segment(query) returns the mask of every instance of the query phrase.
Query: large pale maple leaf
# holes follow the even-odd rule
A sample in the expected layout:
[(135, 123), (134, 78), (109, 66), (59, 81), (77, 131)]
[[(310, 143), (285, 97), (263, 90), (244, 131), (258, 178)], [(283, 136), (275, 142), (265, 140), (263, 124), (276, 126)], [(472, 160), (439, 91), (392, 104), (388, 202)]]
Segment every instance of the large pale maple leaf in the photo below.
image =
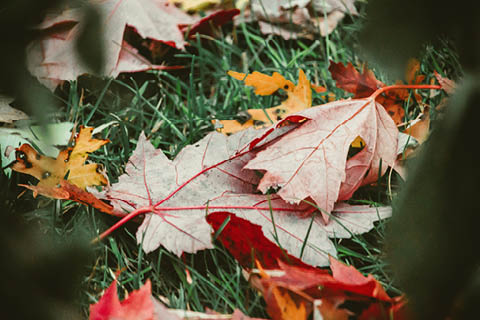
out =
[(350, 237), (352, 233), (346, 232), (343, 226), (347, 221), (352, 225), (358, 225), (356, 232), (368, 231), (378, 219), (389, 215), (390, 209), (367, 208), (363, 206), (350, 208), (352, 212), (343, 213), (326, 225), (321, 216), (312, 214), (314, 208), (307, 204), (289, 204), (276, 195), (264, 195), (255, 193), (259, 178), (255, 171), (242, 168), (255, 156), (256, 152), (282, 135), (302, 128), (295, 124), (291, 126), (284, 126), (272, 132), (271, 128), (261, 132), (251, 129), (227, 136), (213, 131), (200, 141), (183, 149), (174, 160), (169, 160), (161, 150), (156, 150), (142, 133), (138, 140), (137, 146), (126, 167), (126, 173), (120, 177), (118, 182), (104, 192), (104, 198), (109, 200), (117, 212), (131, 213), (125, 219), (138, 214), (147, 214), (137, 233), (137, 241), (143, 244), (143, 249), (147, 252), (153, 251), (161, 245), (178, 255), (184, 252), (195, 252), (199, 250), (212, 247), (211, 238), (212, 229), (204, 217), (209, 213), (217, 211), (228, 211), (261, 227), (265, 236), (272, 241), (277, 242), (289, 253), (313, 265), (328, 265), (328, 254), (337, 255), (334, 246), (329, 237)]
[[(297, 203), (310, 197), (322, 211), (326, 220), (336, 201), (349, 199), (359, 186), (375, 181), (389, 166), (393, 166), (396, 156), (398, 132), (395, 124), (383, 107), (372, 98), (361, 99), (341, 100), (308, 109), (286, 118), (285, 121), (303, 121), (299, 127), (284, 135), (258, 153), (244, 168), (265, 171), (258, 188), (264, 193), (270, 188), (282, 187), (276, 194), (288, 202)], [(351, 144), (359, 136), (367, 144), (361, 151), (347, 160), (348, 152)]]

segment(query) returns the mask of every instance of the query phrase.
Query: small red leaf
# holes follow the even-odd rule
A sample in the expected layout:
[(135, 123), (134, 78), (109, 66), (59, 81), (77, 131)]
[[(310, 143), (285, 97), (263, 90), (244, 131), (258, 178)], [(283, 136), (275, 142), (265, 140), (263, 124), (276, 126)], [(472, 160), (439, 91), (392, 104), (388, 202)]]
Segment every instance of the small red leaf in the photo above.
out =
[(111, 320), (115, 319), (128, 320), (154, 320), (154, 307), (151, 295), (151, 284), (149, 279), (139, 290), (131, 292), (127, 298), (120, 302), (117, 293), (117, 284), (115, 279), (105, 292), (98, 302), (95, 304), (90, 306), (90, 320)]
[(330, 61), (329, 71), (336, 82), (337, 87), (354, 94), (354, 98), (361, 98), (368, 97), (380, 87), (385, 85), (377, 79), (371, 70), (365, 68), (362, 74), (356, 70), (354, 66), (349, 62), (345, 67), (341, 62), (337, 63)]

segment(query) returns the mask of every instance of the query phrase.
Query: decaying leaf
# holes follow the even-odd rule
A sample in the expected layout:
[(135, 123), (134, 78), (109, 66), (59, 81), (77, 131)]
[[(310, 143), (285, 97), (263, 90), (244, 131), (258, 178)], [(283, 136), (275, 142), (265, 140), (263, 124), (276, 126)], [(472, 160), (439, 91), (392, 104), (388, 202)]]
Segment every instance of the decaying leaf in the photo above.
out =
[[(7, 149), (13, 149), (23, 144), (28, 143), (36, 146), (42, 154), (52, 157), (55, 157), (59, 152), (58, 146), (67, 146), (71, 134), (70, 132), (74, 124), (67, 122), (63, 122), (61, 123), (48, 124), (41, 126), (35, 125), (16, 128), (0, 128), (0, 147), (2, 166), (4, 167), (15, 160), (15, 152), (7, 152)], [(8, 176), (11, 172), (10, 167), (5, 168), (5, 172)]]
[(249, 109), (242, 113), (244, 120), (215, 120), (213, 121), (218, 128), (217, 130), (225, 134), (231, 134), (245, 129), (252, 126), (258, 129), (266, 127), (283, 119), (290, 114), (309, 108), (312, 104), (312, 100), (311, 85), (304, 72), (300, 68), (298, 84), (294, 85), (291, 81), (285, 79), (283, 76), (276, 72), (271, 76), (266, 75), (256, 71), (248, 75), (229, 70), (228, 74), (238, 80), (243, 80), (245, 85), (254, 87), (256, 95), (270, 95), (279, 90), (284, 90), (287, 94), (288, 98), (278, 106), (264, 109)]
[(105, 204), (102, 205), (100, 201), (85, 191), (86, 186), (107, 185), (108, 183), (107, 177), (101, 171), (102, 169), (100, 164), (91, 163), (85, 164), (88, 155), (110, 141), (106, 140), (91, 139), (93, 128), (81, 127), (79, 132), (75, 140), (75, 145), (60, 152), (56, 158), (51, 158), (40, 154), (28, 144), (24, 144), (16, 149), (16, 160), (11, 166), (12, 170), (31, 175), (38, 179), (39, 183), (35, 186), (25, 186), (34, 192), (34, 195), (41, 194), (49, 197), (61, 199), (70, 199), (84, 203), (93, 205), (103, 211), (107, 210), (111, 211), (111, 207)]
[(274, 132), (250, 129), (228, 136), (213, 131), (200, 141), (183, 149), (173, 161), (169, 160), (161, 150), (155, 150), (142, 133), (126, 168), (126, 174), (120, 177), (118, 182), (105, 190), (104, 198), (110, 201), (116, 212), (130, 212), (130, 217), (140, 214), (147, 214), (137, 233), (137, 241), (143, 243), (143, 249), (147, 252), (153, 251), (161, 245), (178, 255), (184, 252), (195, 252), (199, 250), (212, 247), (211, 240), (212, 229), (205, 219), (206, 214), (221, 211), (228, 211), (261, 227), (264, 235), (272, 241), (277, 241), (290, 254), (309, 264), (325, 266), (328, 262), (328, 254), (335, 255), (335, 249), (329, 237), (348, 237), (352, 235), (341, 225), (357, 226), (355, 232), (365, 232), (373, 226), (372, 222), (390, 215), (390, 208), (369, 208), (365, 206), (352, 206), (348, 211), (341, 207), (338, 216), (333, 209), (333, 217), (328, 224), (318, 215), (311, 215), (316, 209), (305, 203), (294, 205), (287, 203), (277, 196), (262, 195), (254, 193), (260, 177), (253, 171), (243, 169), (248, 162), (261, 147), (276, 137), (297, 126), (279, 128)]

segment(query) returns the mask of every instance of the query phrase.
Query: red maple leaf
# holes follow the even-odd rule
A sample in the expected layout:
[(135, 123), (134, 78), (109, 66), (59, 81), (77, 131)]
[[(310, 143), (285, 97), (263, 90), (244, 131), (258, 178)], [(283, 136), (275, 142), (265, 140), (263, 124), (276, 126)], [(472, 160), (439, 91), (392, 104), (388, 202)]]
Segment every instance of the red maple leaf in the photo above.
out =
[(311, 266), (304, 263), (299, 259), (291, 255), (286, 251), (265, 237), (260, 226), (256, 225), (245, 219), (240, 218), (233, 214), (228, 212), (213, 212), (206, 217), (207, 221), (212, 227), (215, 233), (218, 234), (217, 238), (224, 246), (244, 268), (252, 268), (255, 264), (255, 260), (260, 262), (263, 267), (269, 269), (274, 269), (279, 267), (278, 261), (282, 261), (288, 264), (300, 266), (307, 268)]
[[(361, 319), (385, 319), (384, 315), (393, 315), (398, 316), (403, 315), (405, 302), (402, 297), (392, 298), (386, 293), (383, 287), (372, 275), (364, 276), (352, 266), (347, 266), (330, 256), (331, 275), (326, 269), (304, 268), (300, 266), (293, 266), (280, 262), (280, 269), (270, 271), (271, 277), (268, 272), (260, 271), (261, 279), (253, 278), (252, 283), (262, 292), (267, 303), (267, 310), (277, 310), (278, 299), (274, 295), (274, 290), (280, 290), (291, 297), (299, 304), (304, 304), (310, 312), (316, 307), (322, 316), (334, 315), (346, 320), (348, 315), (361, 315)], [(347, 308), (347, 301), (355, 301), (357, 306), (364, 306), (358, 310)], [(275, 319), (283, 319), (274, 314), (270, 314)]]
[(117, 292), (117, 282), (113, 281), (111, 285), (106, 290), (98, 302), (90, 306), (90, 320), (111, 320), (115, 319), (122, 320), (154, 320), (154, 306), (151, 295), (151, 285), (150, 280), (147, 280), (145, 284), (138, 290), (131, 292), (127, 298), (122, 301), (119, 300)]
[[(367, 97), (374, 93), (377, 89), (385, 87), (387, 85), (377, 79), (372, 71), (365, 67), (362, 73), (356, 70), (352, 63), (348, 63), (346, 66), (341, 63), (337, 63), (330, 61), (329, 71), (336, 82), (337, 87), (354, 94), (354, 98), (362, 98)], [(401, 124), (404, 120), (405, 114), (403, 104), (410, 94), (404, 87), (384, 92), (376, 97), (376, 101), (384, 107), (397, 125)], [(425, 77), (417, 74), (420, 67), (417, 60), (411, 59), (407, 68), (406, 77), (407, 84), (417, 84), (423, 81)], [(418, 101), (421, 97), (416, 94), (416, 98)], [(397, 84), (402, 84), (402, 81), (397, 81)]]

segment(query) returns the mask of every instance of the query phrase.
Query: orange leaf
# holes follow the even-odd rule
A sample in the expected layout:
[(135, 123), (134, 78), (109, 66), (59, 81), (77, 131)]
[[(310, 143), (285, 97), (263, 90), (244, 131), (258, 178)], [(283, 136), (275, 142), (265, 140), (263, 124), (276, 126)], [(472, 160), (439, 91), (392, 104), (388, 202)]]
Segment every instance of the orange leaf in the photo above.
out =
[(232, 71), (227, 73), (236, 79), (244, 81), (246, 85), (253, 86), (257, 95), (269, 95), (280, 89), (286, 91), (288, 98), (279, 105), (271, 108), (261, 109), (250, 109), (238, 115), (244, 120), (214, 120), (213, 123), (219, 123), (218, 131), (225, 134), (229, 134), (237, 132), (253, 126), (257, 129), (266, 127), (282, 119), (291, 114), (305, 109), (311, 107), (312, 99), (311, 85), (304, 72), (299, 69), (299, 80), (296, 86), (290, 81), (274, 71), (272, 77), (255, 71), (247, 76), (245, 74)]
[(273, 298), (276, 303), (276, 308), (271, 308), (272, 304), (267, 305), (267, 309), (274, 320), (302, 320), (307, 319), (307, 313), (305, 305), (302, 300), (297, 307), (297, 305), (290, 295), (287, 290), (283, 290), (283, 294), (278, 287), (273, 287), (272, 292)]
[(276, 72), (271, 76), (255, 71), (247, 76), (243, 73), (239, 73), (234, 71), (228, 71), (229, 75), (238, 80), (244, 81), (245, 85), (249, 86), (253, 86), (255, 89), (255, 94), (260, 95), (270, 95), (281, 88), (285, 90), (292, 89), (294, 86), (292, 82), (288, 80), (286, 80), (283, 76)]

